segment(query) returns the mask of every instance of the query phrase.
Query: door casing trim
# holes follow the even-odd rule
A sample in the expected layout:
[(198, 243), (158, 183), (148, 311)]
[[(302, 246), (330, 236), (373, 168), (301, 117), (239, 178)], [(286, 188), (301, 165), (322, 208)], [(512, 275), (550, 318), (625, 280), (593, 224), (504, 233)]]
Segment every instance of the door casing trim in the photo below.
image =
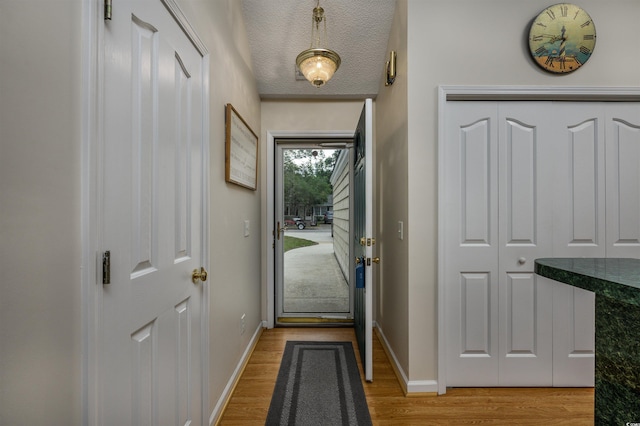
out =
[(265, 280), (263, 284), (263, 298), (265, 302), (263, 316), (266, 320), (267, 328), (273, 328), (275, 324), (275, 251), (273, 247), (275, 231), (274, 227), (275, 219), (275, 150), (275, 140), (279, 138), (322, 139), (348, 139), (353, 138), (354, 130), (331, 130), (327, 131), (319, 130), (266, 130), (266, 176), (265, 180), (266, 192), (263, 219), (264, 217), (263, 227), (266, 231), (263, 235), (263, 245), (266, 255), (262, 257), (265, 263), (263, 268)]

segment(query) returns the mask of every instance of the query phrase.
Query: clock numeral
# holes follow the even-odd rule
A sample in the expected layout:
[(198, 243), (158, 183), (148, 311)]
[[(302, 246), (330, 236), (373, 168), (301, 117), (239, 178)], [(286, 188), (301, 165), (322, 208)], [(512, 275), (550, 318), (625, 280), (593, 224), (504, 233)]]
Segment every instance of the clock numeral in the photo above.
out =
[(549, 19), (555, 20), (556, 18), (555, 14), (552, 10), (548, 10), (546, 11), (547, 15), (551, 18)]
[(584, 46), (580, 46), (579, 51), (580, 49), (580, 52), (587, 55), (591, 54), (591, 50), (588, 48)]
[(588, 41), (594, 40), (595, 38), (595, 36), (591, 34), (589, 35), (585, 35), (583, 36), (583, 40)]
[(547, 49), (544, 47), (540, 47), (534, 52), (538, 55), (542, 55), (542, 54), (547, 52)]
[(577, 10), (573, 18), (573, 20), (576, 20), (578, 15), (580, 12), (580, 10)]
[(542, 41), (544, 39), (543, 36), (539, 35), (537, 35), (532, 37), (532, 41)]
[(568, 11), (568, 6), (566, 5), (562, 5), (560, 8), (561, 13), (562, 17), (567, 17)]
[(546, 29), (547, 27), (546, 25), (540, 22), (536, 23), (536, 25), (542, 27)]
[(592, 22), (590, 19), (589, 21), (587, 21), (580, 26), (583, 28), (590, 26)]

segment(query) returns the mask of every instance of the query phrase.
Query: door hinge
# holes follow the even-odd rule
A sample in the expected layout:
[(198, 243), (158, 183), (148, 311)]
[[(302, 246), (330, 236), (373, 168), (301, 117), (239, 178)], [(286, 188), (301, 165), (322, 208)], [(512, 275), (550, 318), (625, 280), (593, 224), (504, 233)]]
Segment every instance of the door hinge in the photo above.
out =
[(110, 251), (106, 251), (103, 253), (102, 260), (102, 283), (103, 285), (110, 284)]
[(112, 0), (104, 0), (104, 20), (111, 20), (112, 18)]

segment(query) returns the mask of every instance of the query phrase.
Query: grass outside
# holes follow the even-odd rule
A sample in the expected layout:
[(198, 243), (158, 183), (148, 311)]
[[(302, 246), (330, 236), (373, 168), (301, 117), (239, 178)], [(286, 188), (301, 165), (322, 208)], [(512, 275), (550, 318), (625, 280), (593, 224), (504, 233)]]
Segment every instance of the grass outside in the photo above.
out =
[(284, 251), (286, 252), (290, 250), (303, 247), (319, 244), (316, 242), (304, 239), (286, 236), (284, 238)]

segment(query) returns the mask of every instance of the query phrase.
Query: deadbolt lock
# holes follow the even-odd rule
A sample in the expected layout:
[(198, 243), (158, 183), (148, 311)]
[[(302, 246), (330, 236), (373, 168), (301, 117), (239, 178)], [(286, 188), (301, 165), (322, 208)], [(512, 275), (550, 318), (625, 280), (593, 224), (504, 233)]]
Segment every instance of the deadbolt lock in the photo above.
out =
[(192, 275), (192, 282), (196, 285), (198, 280), (199, 280), (203, 282), (207, 280), (208, 274), (205, 268), (201, 266), (200, 270), (196, 269), (193, 270)]

